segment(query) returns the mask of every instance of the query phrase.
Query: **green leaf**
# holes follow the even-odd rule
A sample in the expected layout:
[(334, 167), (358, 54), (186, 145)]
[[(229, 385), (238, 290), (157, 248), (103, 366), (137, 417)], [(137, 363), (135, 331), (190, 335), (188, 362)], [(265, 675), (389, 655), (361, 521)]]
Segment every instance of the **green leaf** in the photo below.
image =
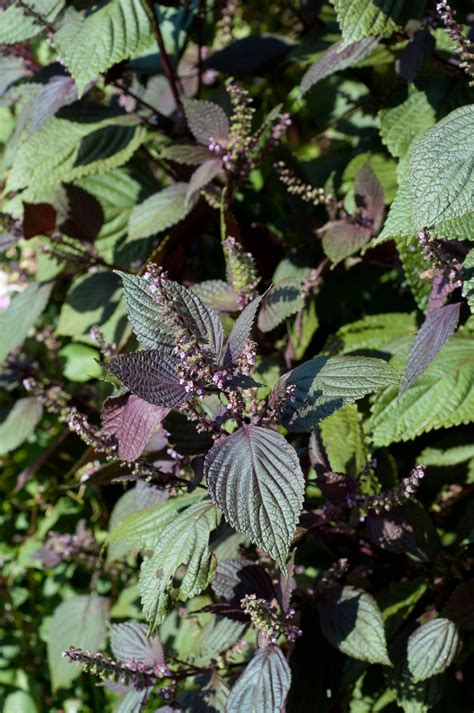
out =
[(292, 394), (284, 406), (282, 422), (291, 431), (311, 431), (318, 422), (332, 414), (345, 404), (353, 402), (387, 385), (398, 383), (399, 377), (384, 360), (367, 357), (338, 356), (332, 357), (319, 356), (302, 364), (279, 379), (273, 391), (273, 399), (281, 398), (283, 391), (291, 387)]
[(458, 625), (448, 619), (442, 618), (436, 618), (423, 624), (414, 631), (409, 638), (407, 650), (408, 666), (415, 682), (422, 681), (446, 670), (450, 665), (458, 652), (460, 644)]
[[(159, 534), (152, 547), (152, 555), (146, 555), (140, 571), (139, 584), (143, 609), (152, 631), (162, 622), (172, 602), (177, 600), (184, 601), (198, 594), (207, 587), (215, 571), (216, 561), (209, 549), (209, 534), (219, 525), (219, 515), (217, 510), (208, 500), (192, 505), (173, 518)], [(183, 565), (185, 569), (184, 574), (179, 571)]]
[(291, 278), (283, 280), (269, 289), (263, 298), (261, 307), (258, 318), (258, 326), (261, 331), (265, 333), (271, 331), (288, 317), (295, 313), (302, 308), (303, 304), (301, 293), (301, 285), (298, 280)]
[(474, 418), (474, 339), (461, 335), (455, 335), (449, 339), (441, 352), (417, 381), (399, 397), (397, 388), (390, 387), (376, 398), (368, 428), (375, 446), (379, 447), (395, 442), (412, 440), (421, 434), (436, 429), (470, 423)]
[(45, 308), (51, 292), (53, 283), (44, 284), (32, 283), (24, 291), (14, 295), (8, 308), (0, 312), (0, 363), (2, 363), (11, 351), (22, 344), (28, 333), (35, 324)]
[(34, 430), (42, 415), (43, 410), (41, 402), (37, 399), (32, 397), (17, 400), (10, 409), (0, 409), (0, 456), (4, 455), (18, 447)]
[(405, 101), (389, 109), (384, 109), (379, 113), (381, 138), (393, 156), (401, 158), (406, 154), (414, 140), (434, 125), (436, 121), (436, 114), (425, 93), (421, 91), (414, 91)]
[(364, 591), (351, 586), (339, 587), (328, 589), (322, 596), (318, 604), (322, 632), (331, 643), (343, 653), (354, 658), (371, 663), (378, 663), (390, 666), (391, 662), (388, 655), (383, 621), (381, 613), (376, 602), (371, 595)]
[(400, 17), (404, 4), (399, 0), (334, 0), (335, 7), (343, 38), (343, 48), (352, 43), (361, 40), (368, 36), (389, 36), (398, 29)]
[(125, 306), (121, 297), (120, 281), (118, 276), (109, 271), (99, 270), (98, 271), (76, 277), (70, 286), (61, 310), (57, 327), (57, 334), (64, 336), (70, 336), (78, 338), (82, 341), (91, 342), (89, 332), (94, 325), (99, 325), (106, 339), (111, 342), (120, 343), (125, 327)]
[(186, 202), (187, 193), (189, 184), (178, 182), (149, 197), (145, 201), (134, 208), (130, 216), (129, 229), (129, 241), (151, 236), (170, 228), (184, 218), (191, 210), (194, 205), (192, 201)]
[(385, 314), (368, 315), (362, 319), (343, 326), (330, 341), (342, 354), (346, 354), (365, 351), (383, 353), (393, 355), (410, 344), (417, 330), (414, 314), (396, 313)]
[(70, 646), (74, 646), (86, 650), (98, 651), (105, 645), (107, 632), (106, 626), (109, 603), (107, 598), (95, 596), (77, 595), (60, 604), (55, 610), (48, 628), (48, 662), (54, 691), (62, 687), (66, 687), (81, 674), (81, 669), (70, 662), (62, 656), (62, 652)]
[(440, 121), (417, 141), (413, 149), (410, 160), (410, 179), (413, 223), (416, 230), (447, 220), (460, 217), (472, 211), (472, 197), (474, 189), (474, 105), (468, 105), (456, 109)]
[(288, 552), (300, 514), (304, 490), (304, 479), (296, 452), (281, 435), (269, 429), (251, 425), (243, 425), (238, 431), (218, 441), (206, 456), (204, 470), (211, 498), (223, 511), (226, 519), (234, 528), (248, 536), (252, 542), (269, 553), (282, 569), (286, 568)]
[(222, 280), (207, 280), (193, 285), (192, 289), (204, 303), (208, 305), (215, 310), (219, 312), (234, 312), (239, 310), (239, 306), (236, 293), (230, 285)]
[[(0, 14), (0, 44), (4, 45), (15, 44), (30, 39), (43, 32), (44, 28), (42, 24), (38, 22), (34, 16), (15, 4), (12, 4), (8, 7), (4, 7)], [(64, 6), (64, 0), (24, 0), (23, 4), (31, 9), (38, 15), (48, 22), (53, 21), (57, 15), (61, 12)]]
[(81, 383), (102, 376), (102, 368), (97, 364), (97, 360), (100, 356), (98, 350), (83, 344), (79, 344), (71, 343), (62, 348), (59, 352), (59, 356), (65, 360), (63, 371), (64, 376), (71, 381)]
[(368, 460), (368, 454), (362, 427), (362, 417), (355, 404), (347, 404), (323, 421), (320, 426), (321, 435), (331, 468), (334, 472), (350, 474), (354, 476), (362, 471)]
[(81, 97), (89, 82), (115, 64), (138, 54), (153, 42), (153, 31), (149, 11), (143, 0), (112, 0), (94, 12), (80, 13), (71, 8), (67, 12), (61, 27), (55, 36), (55, 42), (66, 66), (75, 80)]
[(172, 333), (167, 326), (162, 317), (162, 309), (153, 295), (148, 281), (142, 277), (117, 271), (122, 280), (127, 308), (128, 318), (132, 326), (133, 331), (141, 345), (146, 348), (155, 349), (162, 346), (173, 347), (175, 342)]
[(471, 248), (466, 257), (463, 264), (463, 293), (471, 310), (471, 314), (474, 314), (474, 249)]
[(284, 705), (291, 683), (291, 672), (287, 662), (281, 650), (275, 646), (269, 646), (257, 651), (255, 655), (234, 685), (227, 700), (226, 713), (280, 713)]
[(356, 64), (370, 55), (378, 43), (378, 39), (373, 37), (365, 37), (358, 41), (343, 47), (343, 40), (339, 41), (329, 47), (316, 61), (307, 71), (303, 77), (300, 86), (301, 95), (303, 95), (312, 87), (324, 78)]

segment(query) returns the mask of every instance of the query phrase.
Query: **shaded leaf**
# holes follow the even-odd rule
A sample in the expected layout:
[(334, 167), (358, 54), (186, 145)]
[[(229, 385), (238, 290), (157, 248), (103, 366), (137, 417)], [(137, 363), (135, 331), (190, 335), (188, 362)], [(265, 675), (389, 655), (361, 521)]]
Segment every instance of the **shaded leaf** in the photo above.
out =
[(456, 588), (446, 604), (442, 615), (456, 624), (461, 628), (472, 630), (474, 629), (474, 582), (470, 581), (461, 584)]
[(110, 628), (110, 641), (112, 652), (114, 657), (126, 663), (134, 659), (143, 663), (148, 667), (153, 667), (164, 662), (164, 652), (159, 638), (156, 634), (152, 638), (147, 638), (147, 627), (143, 624), (132, 621), (117, 624), (113, 624)]
[(296, 452), (281, 435), (269, 429), (251, 425), (243, 425), (239, 430), (217, 442), (206, 456), (204, 469), (211, 498), (223, 511), (227, 521), (237, 530), (247, 535), (253, 543), (267, 551), (277, 562), (281, 568), (285, 569), (289, 549), (300, 514), (304, 489), (304, 479)]
[(320, 615), (321, 629), (328, 640), (343, 653), (354, 658), (372, 663), (380, 663), (386, 665), (391, 665), (388, 655), (382, 616), (376, 602), (371, 595), (364, 591), (351, 586), (339, 587), (328, 589), (322, 596), (318, 604)]
[(133, 461), (141, 455), (150, 437), (160, 426), (168, 412), (167, 408), (154, 406), (134, 394), (127, 394), (122, 396), (110, 397), (104, 402), (102, 413), (102, 435), (110, 438), (117, 444), (119, 457), (124, 460)]
[(190, 396), (181, 384), (176, 370), (180, 360), (169, 350), (149, 350), (126, 354), (111, 358), (107, 363), (103, 365), (104, 369), (118, 378), (135, 394), (151, 404), (159, 406), (172, 408), (185, 402)]
[(193, 99), (188, 99), (183, 102), (187, 122), (190, 129), (197, 141), (207, 147), (211, 138), (216, 142), (225, 144), (228, 138), (229, 130), (229, 121), (226, 114), (217, 104), (208, 101)]
[(303, 307), (303, 300), (301, 294), (301, 283), (297, 280), (292, 278), (288, 278), (278, 283), (270, 288), (263, 297), (262, 304), (258, 318), (258, 326), (261, 331), (265, 333), (271, 331), (288, 317), (295, 313)]
[(277, 646), (270, 646), (257, 651), (255, 655), (234, 685), (227, 700), (226, 713), (280, 713), (285, 702), (291, 684), (291, 671), (282, 652)]
[(354, 188), (355, 200), (358, 207), (363, 209), (364, 217), (368, 218), (372, 223), (371, 229), (371, 234), (376, 234), (379, 230), (383, 222), (385, 208), (385, 204), (383, 188), (377, 176), (371, 167), (367, 162), (359, 170), (356, 176)]
[(371, 510), (368, 514), (366, 523), (369, 535), (372, 541), (382, 549), (399, 554), (406, 552), (414, 552), (416, 547), (416, 541), (413, 527), (407, 519), (405, 515), (403, 506), (392, 507), (388, 512), (377, 513)]
[(458, 325), (459, 320), (461, 303), (454, 303), (439, 308), (427, 316), (418, 333), (409, 355), (404, 374), (406, 380), (401, 386), (400, 393), (405, 392), (427, 368), (443, 347), (449, 337), (453, 335)]
[(256, 297), (244, 308), (234, 324), (230, 333), (227, 344), (224, 362), (228, 363), (236, 363), (242, 353), (249, 338), (257, 310), (262, 300), (262, 297)]
[(420, 29), (415, 32), (413, 36), (406, 46), (399, 55), (398, 64), (398, 70), (400, 75), (408, 82), (413, 82), (416, 76), (426, 60), (431, 57), (436, 45), (435, 39), (431, 34), (428, 29)]
[(237, 77), (262, 73), (274, 69), (275, 63), (284, 58), (293, 46), (288, 39), (275, 35), (260, 35), (242, 38), (215, 52), (204, 61), (204, 66)]
[(18, 447), (33, 431), (41, 418), (43, 410), (41, 402), (37, 398), (31, 397), (16, 400), (11, 408), (0, 408), (0, 456), (2, 456)]
[(104, 212), (100, 203), (91, 193), (81, 187), (65, 182), (57, 191), (55, 195), (55, 206), (58, 212), (58, 223), (62, 232), (69, 236), (81, 241), (94, 242), (98, 235), (104, 222)]
[(448, 619), (442, 618), (435, 618), (418, 627), (409, 637), (407, 650), (408, 666), (415, 682), (424, 680), (444, 671), (450, 666), (458, 651), (460, 644), (458, 628), (456, 624)]
[(166, 159), (182, 164), (193, 165), (199, 165), (210, 159), (215, 158), (215, 155), (205, 146), (193, 144), (174, 144), (161, 150), (161, 156)]
[(48, 233), (56, 228), (56, 210), (50, 203), (40, 203), (34, 204), (24, 202), (23, 227), (23, 234), (25, 239), (29, 239), (42, 234)]
[(236, 293), (230, 285), (222, 280), (207, 280), (193, 285), (192, 289), (204, 303), (208, 305), (217, 311), (226, 312), (233, 312), (238, 311), (239, 307)]
[(248, 594), (256, 594), (257, 598), (262, 598), (271, 601), (275, 596), (275, 590), (271, 578), (261, 566), (251, 560), (239, 559), (225, 559), (219, 562), (212, 585), (213, 591), (220, 597), (235, 604), (240, 607), (240, 602), (243, 597)]
[(190, 179), (186, 196), (186, 205), (198, 198), (201, 190), (217, 176), (222, 171), (223, 167), (222, 160), (218, 158), (213, 158), (206, 161), (194, 171)]
[(130, 217), (129, 228), (129, 240), (132, 241), (154, 235), (167, 229), (179, 222), (189, 213), (193, 206), (191, 201), (186, 201), (188, 189), (188, 183), (175, 183), (148, 198), (133, 209)]
[(344, 47), (342, 39), (329, 47), (306, 72), (301, 82), (300, 87), (301, 94), (303, 95), (318, 82), (324, 78), (356, 64), (370, 55), (378, 43), (378, 38), (374, 37), (365, 37), (355, 42)]
[(370, 240), (371, 234), (370, 229), (354, 222), (349, 222), (342, 219), (337, 221), (331, 221), (321, 228), (319, 232), (322, 233), (322, 244), (324, 252), (334, 265), (355, 253)]
[(32, 283), (23, 291), (13, 296), (9, 307), (5, 310), (0, 310), (0, 363), (2, 363), (11, 351), (21, 345), (30, 330), (35, 324), (45, 308), (52, 289), (52, 283)]
[(213, 445), (213, 441), (211, 433), (206, 431), (200, 432), (196, 431), (196, 424), (185, 417), (185, 415), (181, 414), (176, 411), (172, 411), (165, 420), (164, 425), (165, 429), (169, 432), (169, 440), (175, 450), (179, 453), (185, 455), (193, 455), (206, 453)]

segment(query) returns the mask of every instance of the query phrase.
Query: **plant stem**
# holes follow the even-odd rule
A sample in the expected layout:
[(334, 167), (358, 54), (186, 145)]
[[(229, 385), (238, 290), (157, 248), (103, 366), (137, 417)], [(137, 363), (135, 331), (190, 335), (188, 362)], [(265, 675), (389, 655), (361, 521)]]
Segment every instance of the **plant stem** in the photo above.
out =
[(170, 63), (169, 57), (165, 47), (159, 23), (155, 11), (153, 0), (147, 0), (150, 10), (152, 18), (152, 21), (159, 50), (164, 73), (169, 83), (172, 94), (179, 112), (183, 114), (183, 108), (178, 89), (177, 81)]

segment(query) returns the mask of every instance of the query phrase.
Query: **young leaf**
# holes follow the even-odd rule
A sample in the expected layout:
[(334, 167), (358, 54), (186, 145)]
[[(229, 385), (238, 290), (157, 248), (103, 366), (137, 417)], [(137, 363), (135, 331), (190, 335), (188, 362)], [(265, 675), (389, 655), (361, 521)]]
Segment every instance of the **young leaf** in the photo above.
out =
[(179, 359), (168, 349), (161, 348), (160, 350), (150, 350), (121, 355), (111, 358), (107, 363), (103, 365), (104, 369), (115, 376), (135, 394), (151, 404), (163, 407), (172, 408), (185, 402), (190, 396), (180, 382), (177, 370)]
[(134, 394), (128, 394), (110, 398), (104, 402), (102, 414), (102, 435), (112, 438), (117, 444), (119, 457), (124, 460), (133, 461), (141, 455), (151, 435), (159, 428), (169, 409), (152, 405)]
[(111, 2), (88, 14), (78, 12), (72, 8), (68, 10), (61, 26), (54, 38), (64, 63), (76, 81), (80, 97), (89, 82), (115, 64), (139, 53), (152, 43), (153, 33), (149, 11), (143, 0), (111, 0)]
[(186, 206), (199, 198), (200, 191), (208, 184), (222, 171), (223, 165), (221, 159), (217, 158), (213, 158), (204, 162), (201, 166), (194, 171), (189, 182), (186, 198)]
[(226, 713), (280, 713), (284, 705), (291, 683), (291, 672), (287, 662), (281, 650), (275, 646), (269, 646), (257, 651), (255, 655), (234, 685), (227, 700)]
[(459, 321), (461, 303), (455, 303), (441, 307), (427, 316), (418, 333), (409, 355), (404, 374), (406, 381), (401, 385), (400, 393), (405, 392), (427, 368), (440, 351), (450, 336), (454, 334)]
[(42, 403), (36, 398), (30, 397), (17, 400), (10, 409), (0, 408), (0, 456), (2, 456), (18, 447), (34, 430), (41, 418), (43, 411)]
[(216, 157), (209, 149), (204, 146), (193, 144), (175, 144), (161, 149), (161, 157), (181, 164), (190, 165), (199, 165)]
[(330, 46), (316, 61), (307, 71), (303, 77), (300, 86), (301, 95), (303, 95), (317, 83), (326, 77), (352, 66), (369, 56), (378, 44), (378, 38), (374, 37), (365, 37), (357, 41), (344, 47), (341, 40)]
[(412, 209), (412, 214), (415, 230), (450, 219), (460, 217), (472, 211), (472, 196), (474, 188), (474, 169), (472, 160), (474, 119), (474, 104), (460, 107), (442, 119), (416, 142), (410, 158), (410, 178)]
[(147, 668), (151, 668), (160, 664), (164, 663), (164, 652), (159, 638), (156, 634), (152, 638), (147, 638), (147, 627), (143, 624), (132, 621), (117, 624), (113, 624), (110, 628), (110, 643), (113, 655), (118, 659), (126, 663), (130, 662), (133, 659), (144, 663)]
[(398, 383), (399, 377), (384, 360), (367, 357), (336, 356), (330, 357), (319, 356), (302, 364), (279, 379), (273, 391), (273, 400), (281, 397), (282, 392), (290, 387), (293, 393), (284, 406), (282, 422), (291, 431), (311, 431), (318, 422), (330, 415), (347, 403), (353, 402), (385, 386)]
[(206, 456), (204, 469), (211, 498), (223, 511), (227, 521), (236, 529), (249, 537), (251, 541), (269, 553), (282, 569), (286, 568), (288, 552), (300, 514), (304, 490), (304, 479), (296, 452), (281, 435), (269, 429), (253, 425), (243, 425), (238, 431), (218, 441)]
[(258, 319), (258, 326), (261, 331), (265, 333), (271, 331), (288, 317), (297, 312), (302, 308), (303, 304), (301, 293), (301, 283), (296, 279), (288, 278), (271, 287), (263, 297), (262, 304)]
[(441, 428), (472, 422), (474, 415), (474, 340), (464, 335), (454, 335), (446, 343), (443, 349), (417, 381), (398, 398), (397, 388), (393, 387), (380, 394), (375, 401), (369, 426), (373, 442), (378, 447), (395, 442), (412, 440), (422, 433)]
[[(209, 549), (209, 533), (216, 528), (219, 522), (218, 510), (207, 500), (191, 506), (182, 512), (160, 533), (159, 538), (152, 547), (152, 554), (145, 557), (140, 571), (139, 584), (143, 609), (152, 631), (162, 622), (172, 601), (184, 601), (200, 593), (209, 583), (214, 573), (216, 562)], [(178, 579), (178, 571), (184, 564), (185, 572)]]
[(390, 666), (391, 662), (388, 655), (382, 616), (376, 602), (371, 595), (364, 591), (351, 586), (339, 587), (328, 589), (323, 595), (318, 605), (320, 614), (321, 629), (328, 640), (343, 653), (354, 658), (372, 663), (379, 663)]
[(187, 202), (188, 187), (187, 183), (178, 182), (170, 185), (157, 193), (151, 196), (134, 208), (131, 214), (129, 224), (129, 242), (151, 236), (170, 228), (184, 218), (191, 210), (194, 204), (191, 200)]
[(407, 647), (408, 667), (415, 681), (422, 681), (446, 670), (450, 665), (458, 652), (460, 646), (459, 631), (457, 625), (448, 619), (438, 617), (423, 624), (414, 631), (409, 638)]
[(53, 285), (52, 283), (41, 284), (33, 282), (23, 291), (13, 296), (11, 303), (6, 310), (0, 310), (0, 332), (1, 336), (0, 347), (0, 363), (2, 363), (11, 351), (22, 344), (28, 333), (34, 325), (46, 307)]
[(157, 294), (152, 292), (148, 281), (139, 276), (116, 271), (122, 280), (127, 308), (128, 317), (135, 335), (142, 346), (149, 349), (158, 349), (162, 347), (174, 347), (175, 341), (172, 332), (163, 320), (162, 311), (157, 300)]
[(51, 675), (53, 690), (67, 686), (81, 674), (81, 668), (72, 665), (62, 656), (62, 652), (71, 646), (94, 651), (100, 650), (105, 644), (106, 638), (106, 624), (109, 605), (109, 600), (103, 597), (82, 595), (77, 595), (62, 602), (55, 610), (49, 623), (47, 644), (48, 648), (48, 662)]
[(194, 136), (199, 143), (207, 146), (212, 138), (215, 142), (225, 144), (228, 138), (229, 130), (229, 121), (224, 111), (217, 104), (207, 101), (192, 99), (188, 99), (183, 102), (185, 111), (186, 119), (189, 127)]
[(242, 311), (233, 326), (227, 342), (226, 353), (224, 359), (225, 363), (235, 363), (240, 357), (249, 338), (257, 310), (263, 298), (259, 296), (251, 301)]

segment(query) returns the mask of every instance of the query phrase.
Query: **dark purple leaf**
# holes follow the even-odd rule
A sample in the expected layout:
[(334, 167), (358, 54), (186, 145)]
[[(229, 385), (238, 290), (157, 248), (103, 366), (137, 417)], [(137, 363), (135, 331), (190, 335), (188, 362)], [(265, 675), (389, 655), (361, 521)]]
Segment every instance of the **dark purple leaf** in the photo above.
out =
[(152, 433), (158, 429), (170, 409), (153, 405), (134, 394), (127, 394), (122, 396), (108, 398), (104, 403), (102, 415), (102, 435), (109, 437), (117, 444), (119, 457), (124, 460), (133, 461), (141, 455)]
[(240, 601), (246, 594), (255, 594), (258, 598), (262, 598), (270, 601), (277, 595), (270, 577), (266, 571), (259, 565), (251, 560), (239, 559), (227, 559), (219, 562), (212, 585), (213, 591), (220, 597), (238, 606), (240, 605)]
[(66, 183), (61, 186), (56, 195), (55, 203), (58, 211), (58, 223), (62, 231), (67, 235), (81, 241), (92, 242), (97, 238), (104, 221), (104, 213), (101, 205), (95, 197), (83, 188)]
[(40, 203), (34, 204), (24, 202), (23, 232), (25, 239), (29, 239), (39, 235), (47, 233), (53, 230), (56, 226), (56, 210), (50, 203)]
[(226, 74), (238, 77), (263, 73), (269, 70), (274, 70), (276, 63), (287, 55), (292, 46), (290, 42), (278, 36), (262, 35), (239, 39), (211, 55), (204, 63), (204, 67), (218, 70)]
[(130, 621), (118, 624), (113, 624), (110, 628), (111, 649), (114, 656), (125, 664), (133, 659), (144, 663), (147, 668), (152, 668), (160, 664), (164, 663), (164, 655), (162, 646), (159, 637), (155, 635), (147, 639), (147, 631), (148, 627), (144, 624)]
[(77, 100), (77, 90), (73, 78), (67, 75), (59, 75), (51, 78), (35, 97), (32, 107), (32, 118), (30, 124), (30, 130), (33, 132), (39, 130), (51, 116), (52, 116), (62, 107), (70, 104)]
[(218, 105), (208, 101), (190, 99), (184, 101), (184, 107), (187, 123), (192, 133), (198, 142), (207, 147), (211, 139), (218, 143), (226, 143), (228, 138), (229, 130), (229, 121), (224, 111)]
[(164, 425), (165, 429), (169, 432), (169, 441), (175, 450), (182, 455), (193, 455), (205, 453), (213, 446), (213, 440), (211, 435), (208, 431), (198, 432), (196, 429), (196, 424), (188, 419), (182, 414), (176, 411), (172, 411), (165, 420)]
[(249, 338), (257, 310), (262, 299), (260, 296), (250, 302), (243, 310), (235, 322), (230, 333), (228, 340), (224, 362), (226, 363), (235, 363), (240, 357)]
[(448, 601), (442, 615), (454, 622), (460, 627), (470, 630), (474, 630), (474, 581), (470, 581), (459, 585), (455, 590)]
[(432, 288), (429, 297), (427, 311), (427, 315), (430, 315), (440, 308), (444, 306), (450, 294), (456, 289), (458, 285), (450, 279), (450, 277), (443, 271), (439, 268), (435, 268), (432, 283)]
[(374, 235), (378, 233), (382, 224), (384, 217), (385, 203), (383, 189), (381, 183), (373, 170), (369, 164), (364, 164), (357, 173), (355, 181), (354, 190), (356, 204), (359, 208), (363, 208), (364, 216), (372, 221), (371, 234)]
[(364, 227), (356, 223), (342, 220), (338, 221), (331, 221), (321, 228), (319, 232), (323, 235), (322, 243), (325, 254), (329, 257), (333, 264), (336, 264), (355, 253), (370, 240), (371, 234), (370, 228)]
[(215, 178), (222, 170), (222, 160), (218, 158), (214, 158), (206, 161), (194, 171), (190, 179), (189, 185), (186, 196), (186, 205), (193, 202), (197, 197), (202, 188), (203, 188)]
[(373, 511), (369, 512), (366, 522), (369, 535), (372, 541), (377, 545), (383, 549), (397, 554), (406, 553), (412, 553), (416, 552), (416, 541), (413, 527), (407, 519), (404, 510), (404, 506), (392, 508), (390, 511), (378, 514)]
[(427, 316), (416, 337), (408, 358), (404, 374), (406, 381), (401, 385), (400, 394), (407, 390), (413, 383), (427, 368), (440, 351), (447, 340), (456, 330), (459, 320), (461, 302), (444, 306)]
[(180, 384), (177, 369), (180, 360), (172, 354), (172, 350), (150, 350), (127, 354), (111, 358), (107, 364), (103, 364), (104, 369), (118, 378), (134, 393), (150, 403), (159, 406), (163, 406), (171, 408), (180, 405), (189, 399), (190, 395), (185, 390), (184, 386)]
[(435, 47), (435, 40), (428, 29), (421, 29), (416, 31), (413, 37), (401, 53), (398, 62), (398, 73), (408, 82), (413, 82), (425, 60), (431, 56)]
[(161, 150), (161, 157), (174, 162), (187, 165), (199, 165), (210, 159), (215, 158), (215, 155), (207, 148), (205, 146), (193, 144), (174, 144)]
[(353, 43), (342, 49), (342, 40), (340, 40), (328, 48), (320, 58), (308, 69), (303, 78), (300, 86), (301, 94), (303, 95), (318, 82), (324, 78), (353, 65), (368, 57), (378, 44), (379, 37), (367, 37)]

